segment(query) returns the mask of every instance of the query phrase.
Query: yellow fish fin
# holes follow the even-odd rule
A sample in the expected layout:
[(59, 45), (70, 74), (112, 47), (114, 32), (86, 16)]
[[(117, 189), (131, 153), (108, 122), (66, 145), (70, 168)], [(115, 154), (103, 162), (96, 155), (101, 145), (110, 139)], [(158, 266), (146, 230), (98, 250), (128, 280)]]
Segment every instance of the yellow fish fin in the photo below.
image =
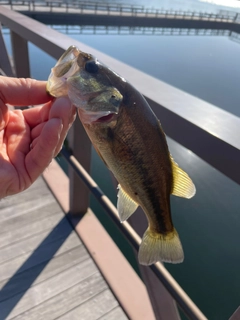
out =
[(177, 231), (174, 229), (172, 232), (165, 235), (157, 233), (148, 228), (144, 234), (140, 247), (138, 255), (139, 263), (143, 265), (150, 265), (159, 261), (173, 263), (181, 263), (184, 259), (184, 255), (182, 247)]
[(126, 220), (134, 213), (138, 206), (138, 205), (122, 188), (119, 183), (118, 188), (118, 195), (117, 207), (121, 223), (122, 222)]
[(190, 199), (191, 198), (195, 195), (196, 191), (195, 185), (194, 184), (188, 175), (185, 171), (181, 169), (171, 156), (170, 157), (172, 163), (173, 175), (173, 187), (172, 194), (176, 196), (182, 197)]

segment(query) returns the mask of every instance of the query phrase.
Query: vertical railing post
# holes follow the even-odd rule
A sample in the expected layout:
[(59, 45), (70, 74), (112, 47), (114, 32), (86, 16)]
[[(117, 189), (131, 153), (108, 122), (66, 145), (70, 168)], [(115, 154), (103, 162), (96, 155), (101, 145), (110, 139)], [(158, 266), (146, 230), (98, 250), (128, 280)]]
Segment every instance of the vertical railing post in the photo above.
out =
[[(69, 131), (68, 138), (68, 144), (74, 155), (88, 173), (90, 172), (91, 158), (91, 143), (78, 117), (72, 127)], [(70, 212), (75, 215), (80, 214), (85, 214), (89, 205), (89, 190), (85, 185), (79, 178), (72, 168), (69, 166), (70, 193)]]
[(26, 78), (30, 77), (30, 69), (29, 62), (28, 45), (27, 40), (23, 38), (16, 33), (11, 30), (11, 40), (12, 46), (13, 58), (16, 75), (18, 77), (22, 77)]
[(14, 72), (12, 68), (10, 60), (8, 54), (3, 37), (2, 32), (1, 23), (0, 26), (0, 69), (8, 76), (14, 77)]

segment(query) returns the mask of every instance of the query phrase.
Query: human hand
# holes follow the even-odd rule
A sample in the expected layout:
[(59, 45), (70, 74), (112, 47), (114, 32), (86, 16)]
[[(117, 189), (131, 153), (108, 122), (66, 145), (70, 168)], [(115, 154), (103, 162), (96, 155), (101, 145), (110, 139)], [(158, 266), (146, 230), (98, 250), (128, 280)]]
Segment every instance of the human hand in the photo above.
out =
[[(55, 100), (46, 93), (46, 82), (29, 79), (25, 79), (11, 78), (0, 76), (0, 199), (6, 196), (18, 193), (26, 189), (32, 184), (60, 151), (68, 130), (74, 121), (76, 108), (72, 106), (68, 98), (60, 98)], [(45, 105), (23, 110), (10, 110), (7, 105), (21, 106), (43, 104)]]

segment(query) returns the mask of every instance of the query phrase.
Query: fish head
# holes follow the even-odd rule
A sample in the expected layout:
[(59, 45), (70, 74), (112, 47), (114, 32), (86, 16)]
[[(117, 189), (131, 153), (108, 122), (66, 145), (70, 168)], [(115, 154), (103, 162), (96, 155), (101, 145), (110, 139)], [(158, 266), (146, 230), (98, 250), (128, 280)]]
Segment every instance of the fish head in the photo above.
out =
[(71, 46), (62, 56), (52, 70), (47, 83), (47, 90), (53, 97), (69, 96), (72, 104), (79, 108), (79, 114), (83, 123), (89, 123), (103, 119), (109, 119), (113, 114), (117, 115), (124, 96), (121, 93), (116, 87), (124, 79), (100, 62), (92, 55), (81, 51), (74, 46)]

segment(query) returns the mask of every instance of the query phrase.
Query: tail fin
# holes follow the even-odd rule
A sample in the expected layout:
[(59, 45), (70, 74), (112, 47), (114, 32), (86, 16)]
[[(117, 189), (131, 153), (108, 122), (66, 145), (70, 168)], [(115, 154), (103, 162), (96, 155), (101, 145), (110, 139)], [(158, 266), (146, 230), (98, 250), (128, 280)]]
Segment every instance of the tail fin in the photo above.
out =
[(183, 261), (184, 255), (182, 247), (177, 231), (174, 229), (172, 232), (165, 235), (157, 233), (153, 231), (148, 228), (144, 234), (140, 247), (138, 255), (139, 263), (143, 265), (150, 265), (158, 261), (173, 263), (179, 263)]

